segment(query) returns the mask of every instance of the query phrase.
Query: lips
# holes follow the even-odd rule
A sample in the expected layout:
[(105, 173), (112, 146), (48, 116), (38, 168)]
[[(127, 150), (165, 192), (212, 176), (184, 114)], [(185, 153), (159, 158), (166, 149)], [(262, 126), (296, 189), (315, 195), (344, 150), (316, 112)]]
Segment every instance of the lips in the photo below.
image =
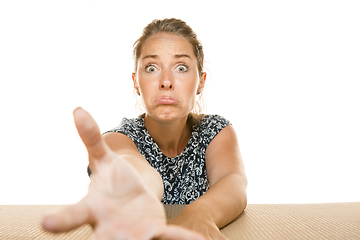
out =
[(155, 103), (157, 104), (164, 105), (171, 105), (178, 104), (180, 103), (178, 99), (170, 96), (164, 96), (166, 95), (162, 96), (156, 99)]

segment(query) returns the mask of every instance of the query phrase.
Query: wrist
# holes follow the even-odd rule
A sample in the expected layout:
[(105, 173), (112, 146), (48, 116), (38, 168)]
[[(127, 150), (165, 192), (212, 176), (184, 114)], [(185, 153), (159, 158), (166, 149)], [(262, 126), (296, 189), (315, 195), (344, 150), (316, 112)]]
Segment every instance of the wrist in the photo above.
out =
[(200, 222), (202, 222), (215, 223), (216, 215), (212, 210), (211, 212), (211, 205), (204, 199), (199, 198), (199, 199), (186, 206), (180, 215), (184, 216), (188, 219), (195, 219)]
[(197, 205), (198, 202), (193, 202), (185, 207), (181, 213), (178, 216), (168, 220), (168, 224), (172, 224), (180, 226), (199, 233), (206, 237), (206, 239), (219, 239), (220, 236), (224, 236), (220, 232), (219, 228), (214, 221), (214, 220), (210, 213), (209, 208), (204, 207), (204, 206), (199, 204), (199, 208)]

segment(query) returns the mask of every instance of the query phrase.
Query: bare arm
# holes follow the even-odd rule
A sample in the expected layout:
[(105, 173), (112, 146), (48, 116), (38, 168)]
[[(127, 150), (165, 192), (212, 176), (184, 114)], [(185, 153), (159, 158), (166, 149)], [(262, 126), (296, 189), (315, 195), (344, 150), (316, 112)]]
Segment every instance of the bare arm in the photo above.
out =
[(209, 190), (202, 200), (208, 204), (210, 204), (213, 209), (213, 219), (217, 226), (221, 228), (236, 218), (245, 208), (247, 204), (247, 194), (246, 196), (247, 180), (243, 161), (241, 155), (237, 138), (234, 128), (230, 124), (220, 132), (213, 140), (208, 147), (206, 154), (206, 164), (210, 186)]
[[(209, 145), (206, 152), (206, 165), (210, 186), (209, 190), (198, 199), (188, 205), (178, 217), (171, 220), (169, 222), (181, 225), (188, 228), (201, 232), (211, 238), (221, 235), (218, 229), (224, 226), (236, 218), (245, 208), (247, 204), (247, 198), (246, 194), (247, 180), (245, 173), (244, 165), (241, 156), (235, 131), (230, 124), (222, 130), (212, 141)], [(199, 225), (199, 222), (204, 223), (203, 225)], [(220, 238), (224, 239), (225, 237)]]

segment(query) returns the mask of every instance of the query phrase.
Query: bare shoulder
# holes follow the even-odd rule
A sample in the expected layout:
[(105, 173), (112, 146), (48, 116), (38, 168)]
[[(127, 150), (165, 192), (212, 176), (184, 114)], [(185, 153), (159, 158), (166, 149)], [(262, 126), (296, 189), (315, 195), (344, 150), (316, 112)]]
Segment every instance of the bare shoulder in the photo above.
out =
[(214, 139), (212, 140), (207, 148), (205, 157), (206, 161), (206, 165), (210, 186), (217, 182), (221, 178), (226, 175), (234, 173), (241, 175), (244, 179), (246, 181), (245, 171), (237, 136), (235, 130), (232, 125), (228, 125), (218, 133)]

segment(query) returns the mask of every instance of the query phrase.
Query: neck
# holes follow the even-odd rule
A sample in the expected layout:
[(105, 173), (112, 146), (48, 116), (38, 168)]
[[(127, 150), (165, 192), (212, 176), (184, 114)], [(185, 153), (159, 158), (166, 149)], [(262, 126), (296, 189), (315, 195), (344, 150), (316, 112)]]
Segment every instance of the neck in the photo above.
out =
[(145, 126), (148, 131), (162, 152), (164, 154), (168, 157), (172, 158), (180, 154), (186, 146), (191, 136), (192, 127), (188, 120), (188, 116), (184, 117), (184, 118), (169, 122), (163, 123), (165, 122), (160, 122), (150, 117), (149, 115), (145, 114)]

